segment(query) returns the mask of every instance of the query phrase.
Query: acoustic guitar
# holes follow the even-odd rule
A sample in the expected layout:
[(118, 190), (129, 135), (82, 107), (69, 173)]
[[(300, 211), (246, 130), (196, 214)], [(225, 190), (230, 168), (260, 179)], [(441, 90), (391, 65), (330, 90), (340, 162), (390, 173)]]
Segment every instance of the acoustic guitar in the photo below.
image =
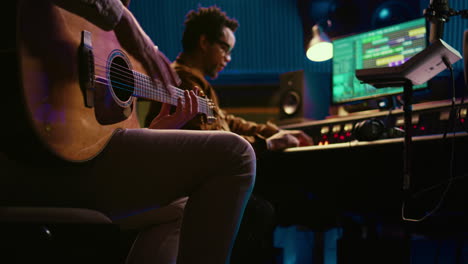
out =
[[(87, 161), (99, 154), (116, 130), (122, 128), (139, 128), (136, 103), (137, 97), (177, 105), (177, 98), (183, 95), (183, 90), (174, 87), (175, 93), (172, 95), (168, 94), (160, 82), (153, 82), (139, 62), (120, 46), (114, 32), (102, 30), (83, 18), (45, 1), (18, 1), (17, 12), (17, 49), (20, 86), (27, 118), (40, 141), (51, 151), (63, 159), (70, 161)], [(208, 121), (213, 119), (212, 101), (198, 96), (199, 112), (203, 113)]]

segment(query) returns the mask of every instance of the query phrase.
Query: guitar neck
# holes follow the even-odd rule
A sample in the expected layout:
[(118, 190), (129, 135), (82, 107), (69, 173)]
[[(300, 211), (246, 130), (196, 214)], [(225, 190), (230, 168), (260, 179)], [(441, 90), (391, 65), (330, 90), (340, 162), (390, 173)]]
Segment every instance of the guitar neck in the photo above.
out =
[[(182, 103), (186, 103), (185, 102), (184, 90), (174, 86), (169, 86), (172, 88), (173, 94), (171, 95), (160, 81), (153, 82), (150, 77), (138, 72), (134, 71), (134, 76), (136, 77), (135, 88), (132, 96), (170, 104), (177, 107), (178, 98), (182, 98)], [(204, 114), (209, 117), (213, 116), (212, 109), (212, 105), (211, 100), (207, 99), (203, 97), (197, 96), (198, 106), (198, 112)]]

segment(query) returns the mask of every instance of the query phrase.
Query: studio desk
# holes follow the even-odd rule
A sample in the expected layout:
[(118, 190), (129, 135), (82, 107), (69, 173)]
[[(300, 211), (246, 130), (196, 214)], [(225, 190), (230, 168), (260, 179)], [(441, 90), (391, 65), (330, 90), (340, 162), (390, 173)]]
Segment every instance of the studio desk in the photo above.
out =
[[(468, 190), (468, 137), (466, 120), (467, 104), (455, 103), (461, 117), (454, 122), (450, 121), (451, 101), (440, 101), (413, 106), (412, 112), (413, 136), (411, 141), (412, 151), (409, 174), (406, 178), (409, 182), (409, 188), (404, 190), (403, 185), (405, 167), (404, 162), (405, 139), (403, 135), (392, 130), (404, 129), (403, 110), (373, 112), (286, 125), (282, 129), (296, 129), (303, 130), (315, 140), (315, 146), (291, 148), (281, 152), (269, 153), (259, 158), (258, 174), (256, 186), (258, 193), (267, 197), (277, 207), (280, 224), (307, 224), (314, 228), (326, 228), (334, 225), (340, 217), (348, 215), (370, 216), (383, 221), (412, 222), (401, 219), (419, 219), (435, 208), (440, 202), (440, 207), (425, 222), (429, 222), (437, 216), (448, 221), (458, 221), (467, 224), (468, 202), (467, 196)], [(384, 128), (375, 139), (365, 141), (356, 139), (355, 126), (370, 121), (384, 123)], [(444, 230), (451, 225), (444, 225)]]

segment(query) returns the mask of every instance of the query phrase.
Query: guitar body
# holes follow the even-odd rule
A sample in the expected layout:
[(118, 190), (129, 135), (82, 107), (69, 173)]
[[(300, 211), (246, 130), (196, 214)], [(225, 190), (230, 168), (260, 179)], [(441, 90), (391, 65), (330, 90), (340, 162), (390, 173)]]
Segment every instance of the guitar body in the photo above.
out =
[(93, 97), (92, 106), (86, 106), (86, 91), (80, 86), (79, 49), (82, 42), (82, 31), (90, 32), (95, 65), (95, 74), (106, 79), (109, 74), (109, 67), (108, 62), (110, 57), (118, 57), (129, 68), (124, 73), (131, 73), (133, 69), (143, 72), (142, 66), (122, 49), (112, 31), (104, 31), (80, 17), (45, 1), (18, 1), (17, 28), (17, 50), (19, 85), (23, 99), (23, 104), (26, 118), (40, 142), (50, 151), (62, 159), (70, 161), (85, 161), (91, 159), (101, 152), (115, 131), (120, 128), (136, 128), (140, 127), (136, 113), (136, 100), (133, 96), (117, 95), (112, 89), (110, 84), (105, 82), (96, 82), (92, 91)]

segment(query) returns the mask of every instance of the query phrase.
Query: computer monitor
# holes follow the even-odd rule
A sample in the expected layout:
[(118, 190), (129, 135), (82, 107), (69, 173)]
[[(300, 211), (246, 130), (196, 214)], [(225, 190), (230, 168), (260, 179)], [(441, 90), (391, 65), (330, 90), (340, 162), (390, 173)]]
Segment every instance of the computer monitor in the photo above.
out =
[[(369, 84), (363, 83), (356, 78), (355, 71), (360, 69), (397, 66), (402, 64), (410, 58), (424, 49), (428, 46), (426, 30), (427, 32), (426, 18), (422, 17), (417, 19), (400, 23), (358, 34), (338, 38), (333, 40), (333, 49), (334, 51), (332, 75), (332, 104), (336, 105), (368, 99), (388, 96), (398, 94), (403, 92), (403, 87), (376, 88)], [(427, 83), (419, 85), (415, 85), (412, 89), (420, 89), (427, 88)]]

